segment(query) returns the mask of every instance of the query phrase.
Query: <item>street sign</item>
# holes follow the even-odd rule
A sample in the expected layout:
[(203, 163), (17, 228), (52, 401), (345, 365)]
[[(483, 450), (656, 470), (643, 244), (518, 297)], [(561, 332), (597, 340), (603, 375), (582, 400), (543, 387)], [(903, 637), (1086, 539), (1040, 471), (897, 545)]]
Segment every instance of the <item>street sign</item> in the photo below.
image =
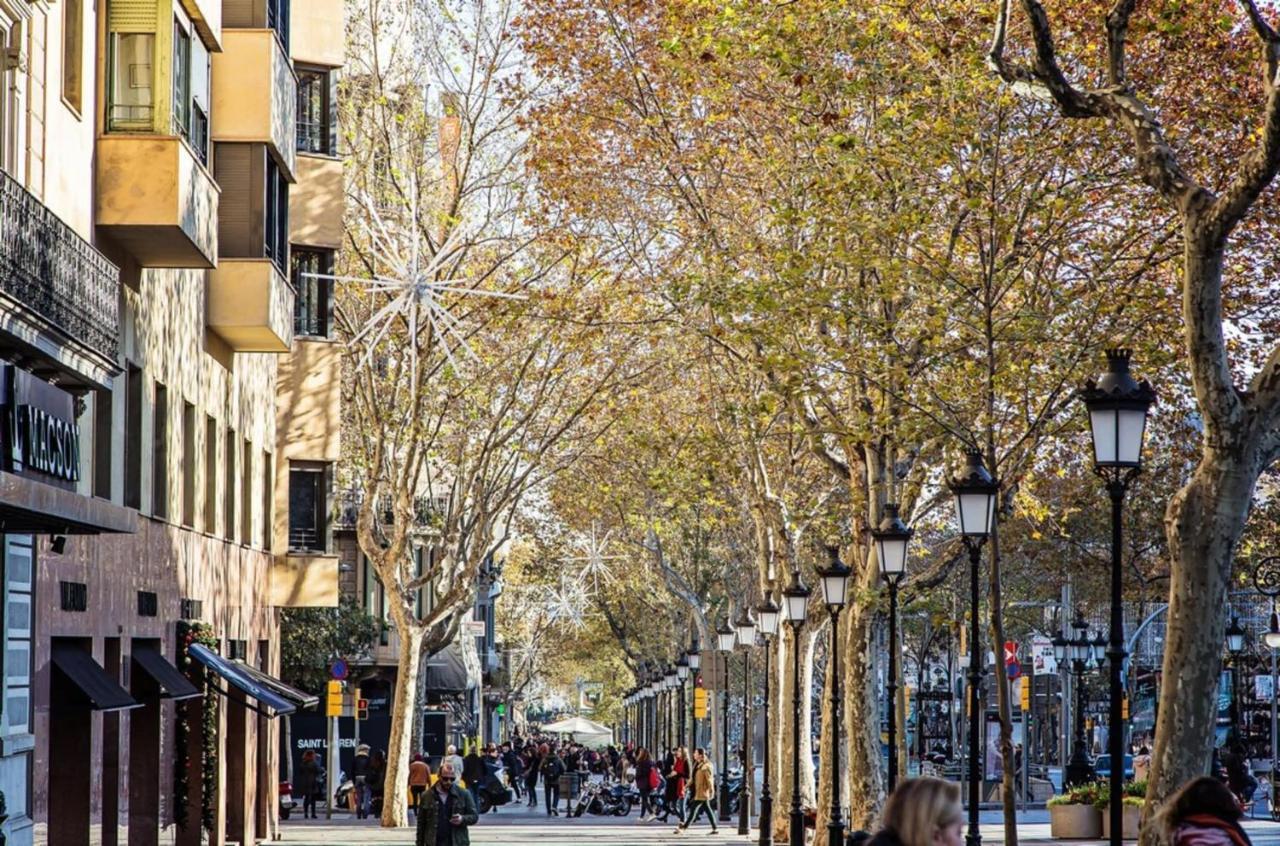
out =
[(1012, 680), (1021, 677), (1021, 667), (1017, 657), (1018, 645), (1015, 641), (1006, 641), (1004, 645), (1004, 659), (1008, 678)]
[(347, 662), (343, 658), (338, 658), (330, 665), (330, 675), (333, 680), (342, 681), (348, 677), (349, 669)]
[(483, 637), (486, 633), (486, 626), (485, 621), (469, 619), (465, 621), (465, 628), (468, 634), (477, 637)]
[(342, 715), (343, 707), (343, 682), (336, 680), (332, 680), (328, 682), (326, 694), (326, 716), (331, 717), (337, 717)]
[(708, 705), (708, 697), (706, 688), (699, 687), (694, 689), (694, 716), (698, 719), (704, 719), (707, 717)]

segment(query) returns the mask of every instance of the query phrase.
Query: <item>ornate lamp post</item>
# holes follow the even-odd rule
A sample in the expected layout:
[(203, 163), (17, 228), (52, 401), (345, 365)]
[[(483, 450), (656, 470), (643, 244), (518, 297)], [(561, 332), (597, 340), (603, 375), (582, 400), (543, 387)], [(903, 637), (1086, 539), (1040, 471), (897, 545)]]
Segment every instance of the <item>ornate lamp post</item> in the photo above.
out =
[(717, 631), (717, 636), (723, 671), (721, 687), (723, 691), (721, 731), (722, 749), (721, 760), (722, 764), (720, 797), (718, 815), (720, 822), (729, 821), (731, 817), (729, 812), (730, 792), (728, 781), (729, 685), (729, 658), (736, 641), (736, 633), (726, 617)]
[(667, 671), (664, 681), (667, 692), (667, 700), (665, 709), (667, 728), (665, 742), (668, 749), (673, 749), (677, 744), (677, 739), (683, 737), (683, 731), (676, 731), (677, 713), (682, 716), (683, 712), (682, 708), (674, 714), (672, 706), (675, 704), (677, 688), (682, 688), (678, 670), (674, 664)]
[(966, 836), (967, 846), (980, 846), (979, 812), (981, 776), (980, 760), (982, 715), (981, 710), (981, 688), (984, 672), (983, 660), (980, 647), (979, 604), (979, 574), (982, 549), (994, 525), (999, 484), (984, 467), (981, 451), (968, 450), (965, 474), (950, 481), (949, 486), (954, 496), (958, 522), (964, 544), (969, 553), (971, 606), (970, 657), (968, 670), (970, 710), (968, 740), (969, 768), (969, 829)]
[(744, 604), (735, 623), (738, 645), (743, 649), (743, 665), (744, 671), (742, 721), (742, 751), (741, 758), (743, 775), (739, 798), (739, 835), (748, 835), (750, 830), (750, 818), (752, 807), (753, 773), (749, 772), (750, 750), (753, 741), (750, 718), (750, 673), (751, 651), (755, 644), (757, 626), (749, 608)]
[(1080, 394), (1088, 411), (1094, 452), (1094, 471), (1104, 480), (1111, 502), (1112, 543), (1111, 556), (1111, 606), (1108, 656), (1110, 663), (1110, 705), (1108, 744), (1111, 761), (1110, 790), (1110, 841), (1113, 846), (1121, 846), (1122, 839), (1125, 732), (1123, 708), (1123, 676), (1126, 653), (1124, 634), (1122, 596), (1122, 519), (1123, 499), (1130, 483), (1141, 472), (1142, 452), (1149, 408), (1155, 402), (1155, 393), (1146, 381), (1138, 382), (1130, 375), (1130, 351), (1126, 349), (1107, 350), (1108, 371), (1095, 382), (1090, 380)]
[[(686, 656), (694, 683), (695, 692), (698, 684), (698, 673), (700, 667), (701, 654), (696, 634), (693, 642)], [(689, 750), (691, 755), (693, 749), (697, 748), (697, 717), (695, 709), (691, 713)], [(691, 702), (689, 707), (693, 708), (695, 704)], [(696, 699), (696, 692), (693, 698)]]
[(807, 607), (811, 591), (801, 582), (799, 570), (795, 569), (792, 574), (790, 583), (783, 592), (785, 614), (793, 632), (793, 683), (792, 687), (793, 725), (792, 739), (793, 743), (793, 773), (788, 846), (803, 846), (805, 839), (804, 817), (800, 793), (800, 758), (802, 754), (809, 754), (809, 750), (800, 748), (800, 727), (802, 711), (800, 674), (800, 631), (807, 618)]
[(684, 743), (686, 725), (685, 718), (685, 696), (686, 682), (689, 676), (690, 670), (687, 656), (682, 653), (678, 658), (675, 665), (678, 693), (678, 712), (679, 716), (677, 738), (677, 746)]
[(1239, 684), (1239, 659), (1245, 647), (1246, 633), (1237, 616), (1233, 615), (1230, 624), (1227, 628), (1225, 634), (1227, 651), (1230, 659), (1231, 671), (1232, 693), (1230, 711), (1231, 726), (1229, 732), (1229, 737), (1232, 742), (1238, 742), (1239, 736), (1240, 711), (1239, 706), (1240, 697)]
[[(1277, 743), (1280, 739), (1280, 715), (1277, 704), (1277, 688), (1280, 684), (1277, 672), (1277, 650), (1280, 650), (1280, 617), (1277, 613), (1277, 596), (1280, 596), (1280, 557), (1272, 557), (1261, 560), (1254, 569), (1253, 581), (1257, 590), (1271, 600), (1271, 610), (1268, 629), (1262, 637), (1271, 654), (1270, 670), (1272, 679), (1271, 722), (1272, 778), (1280, 772), (1280, 752), (1277, 748)], [(1278, 819), (1276, 804), (1274, 798), (1271, 803), (1271, 812), (1273, 819)]]
[(889, 677), (887, 687), (889, 704), (888, 725), (888, 788), (891, 793), (896, 787), (898, 770), (897, 721), (896, 694), (898, 687), (898, 645), (897, 634), (898, 588), (906, 573), (906, 567), (908, 546), (913, 533), (900, 519), (898, 504), (884, 504), (881, 525), (871, 533), (876, 546), (880, 574), (888, 585), (890, 602), (889, 619)]
[(1075, 730), (1072, 753), (1064, 773), (1064, 784), (1068, 786), (1082, 785), (1093, 781), (1096, 776), (1093, 764), (1089, 756), (1085, 737), (1084, 702), (1084, 677), (1095, 668), (1101, 668), (1105, 661), (1105, 640), (1091, 638), (1087, 625), (1082, 616), (1078, 614), (1071, 627), (1075, 634), (1070, 640), (1061, 633), (1052, 640), (1056, 660), (1074, 677), (1075, 697)]
[(656, 669), (651, 676), (649, 685), (650, 697), (651, 723), (649, 737), (649, 748), (652, 755), (656, 750), (660, 734), (660, 709), (661, 671)]
[(840, 780), (840, 745), (841, 723), (839, 661), (840, 657), (838, 631), (839, 614), (846, 602), (848, 581), (852, 570), (839, 559), (839, 549), (835, 546), (828, 546), (828, 567), (818, 570), (824, 597), (831, 619), (831, 638), (828, 658), (832, 675), (831, 701), (832, 715), (832, 747), (830, 753), (831, 803), (830, 820), (828, 824), (828, 846), (842, 846), (845, 826), (842, 818)]
[(769, 719), (771, 702), (770, 695), (771, 668), (770, 657), (773, 637), (778, 633), (781, 614), (781, 610), (769, 594), (756, 608), (760, 631), (764, 642), (764, 717), (763, 733), (765, 745), (764, 749), (763, 776), (760, 800), (759, 831), (758, 846), (772, 846), (773, 804), (771, 789), (771, 750), (772, 738)]

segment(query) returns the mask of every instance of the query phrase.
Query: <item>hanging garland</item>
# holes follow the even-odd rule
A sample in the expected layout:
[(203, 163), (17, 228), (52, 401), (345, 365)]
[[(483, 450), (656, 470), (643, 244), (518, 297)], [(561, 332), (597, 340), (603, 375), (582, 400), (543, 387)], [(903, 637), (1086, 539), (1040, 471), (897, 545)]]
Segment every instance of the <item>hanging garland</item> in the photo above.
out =
[[(178, 667), (197, 688), (205, 689), (206, 695), (200, 700), (202, 801), (201, 806), (203, 827), (212, 833), (215, 821), (214, 798), (216, 794), (217, 774), (218, 700), (206, 687), (205, 668), (190, 656), (189, 648), (194, 642), (216, 651), (218, 640), (210, 623), (180, 621), (177, 625), (178, 653)], [(188, 811), (191, 763), (189, 749), (191, 704), (183, 704), (178, 710), (175, 739), (174, 788), (174, 818), (180, 828), (185, 829), (188, 822)]]

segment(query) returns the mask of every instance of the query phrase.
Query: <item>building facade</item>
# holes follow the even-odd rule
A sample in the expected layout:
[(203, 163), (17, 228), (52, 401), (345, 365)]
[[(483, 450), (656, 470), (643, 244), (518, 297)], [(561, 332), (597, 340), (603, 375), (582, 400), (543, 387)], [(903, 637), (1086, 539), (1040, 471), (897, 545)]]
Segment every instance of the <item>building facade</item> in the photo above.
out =
[(273, 839), (277, 823), (277, 716), (311, 704), (306, 697), (272, 682), (279, 668), (279, 608), (337, 603), (338, 564), (327, 519), (340, 424), (340, 351), (331, 339), (330, 273), (342, 233), (344, 180), (336, 121), (336, 79), (344, 59), (343, 0), (85, 0), (0, 0), (0, 406), (0, 586), (4, 587), (0, 685), (0, 783), (9, 817), (2, 830), (11, 845), (254, 843)]

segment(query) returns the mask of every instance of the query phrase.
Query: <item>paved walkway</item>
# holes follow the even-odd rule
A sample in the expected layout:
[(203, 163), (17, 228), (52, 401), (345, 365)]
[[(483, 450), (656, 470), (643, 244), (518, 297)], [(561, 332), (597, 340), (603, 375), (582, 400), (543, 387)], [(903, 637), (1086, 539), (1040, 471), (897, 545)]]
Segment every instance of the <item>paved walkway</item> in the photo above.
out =
[[(611, 846), (666, 846), (670, 844), (717, 843), (745, 844), (757, 842), (758, 833), (753, 829), (750, 836), (738, 836), (736, 822), (721, 824), (719, 835), (709, 835), (705, 823), (681, 835), (672, 834), (673, 825), (638, 822), (634, 814), (625, 818), (582, 817), (578, 819), (554, 818), (509, 806), (483, 817), (470, 831), (472, 846), (583, 846), (587, 844), (607, 844)], [(345, 819), (306, 821), (296, 819), (281, 823), (282, 843), (295, 846), (414, 846), (413, 829), (383, 829), (374, 822)], [(1027, 811), (1027, 821), (1019, 824), (1019, 842), (1025, 846), (1051, 844), (1077, 846), (1095, 846), (1089, 841), (1055, 841), (1050, 838), (1046, 811)], [(1280, 846), (1280, 824), (1262, 820), (1246, 820), (1244, 826), (1255, 846)], [(982, 836), (985, 844), (1003, 843), (1003, 832), (998, 812), (983, 811)]]

